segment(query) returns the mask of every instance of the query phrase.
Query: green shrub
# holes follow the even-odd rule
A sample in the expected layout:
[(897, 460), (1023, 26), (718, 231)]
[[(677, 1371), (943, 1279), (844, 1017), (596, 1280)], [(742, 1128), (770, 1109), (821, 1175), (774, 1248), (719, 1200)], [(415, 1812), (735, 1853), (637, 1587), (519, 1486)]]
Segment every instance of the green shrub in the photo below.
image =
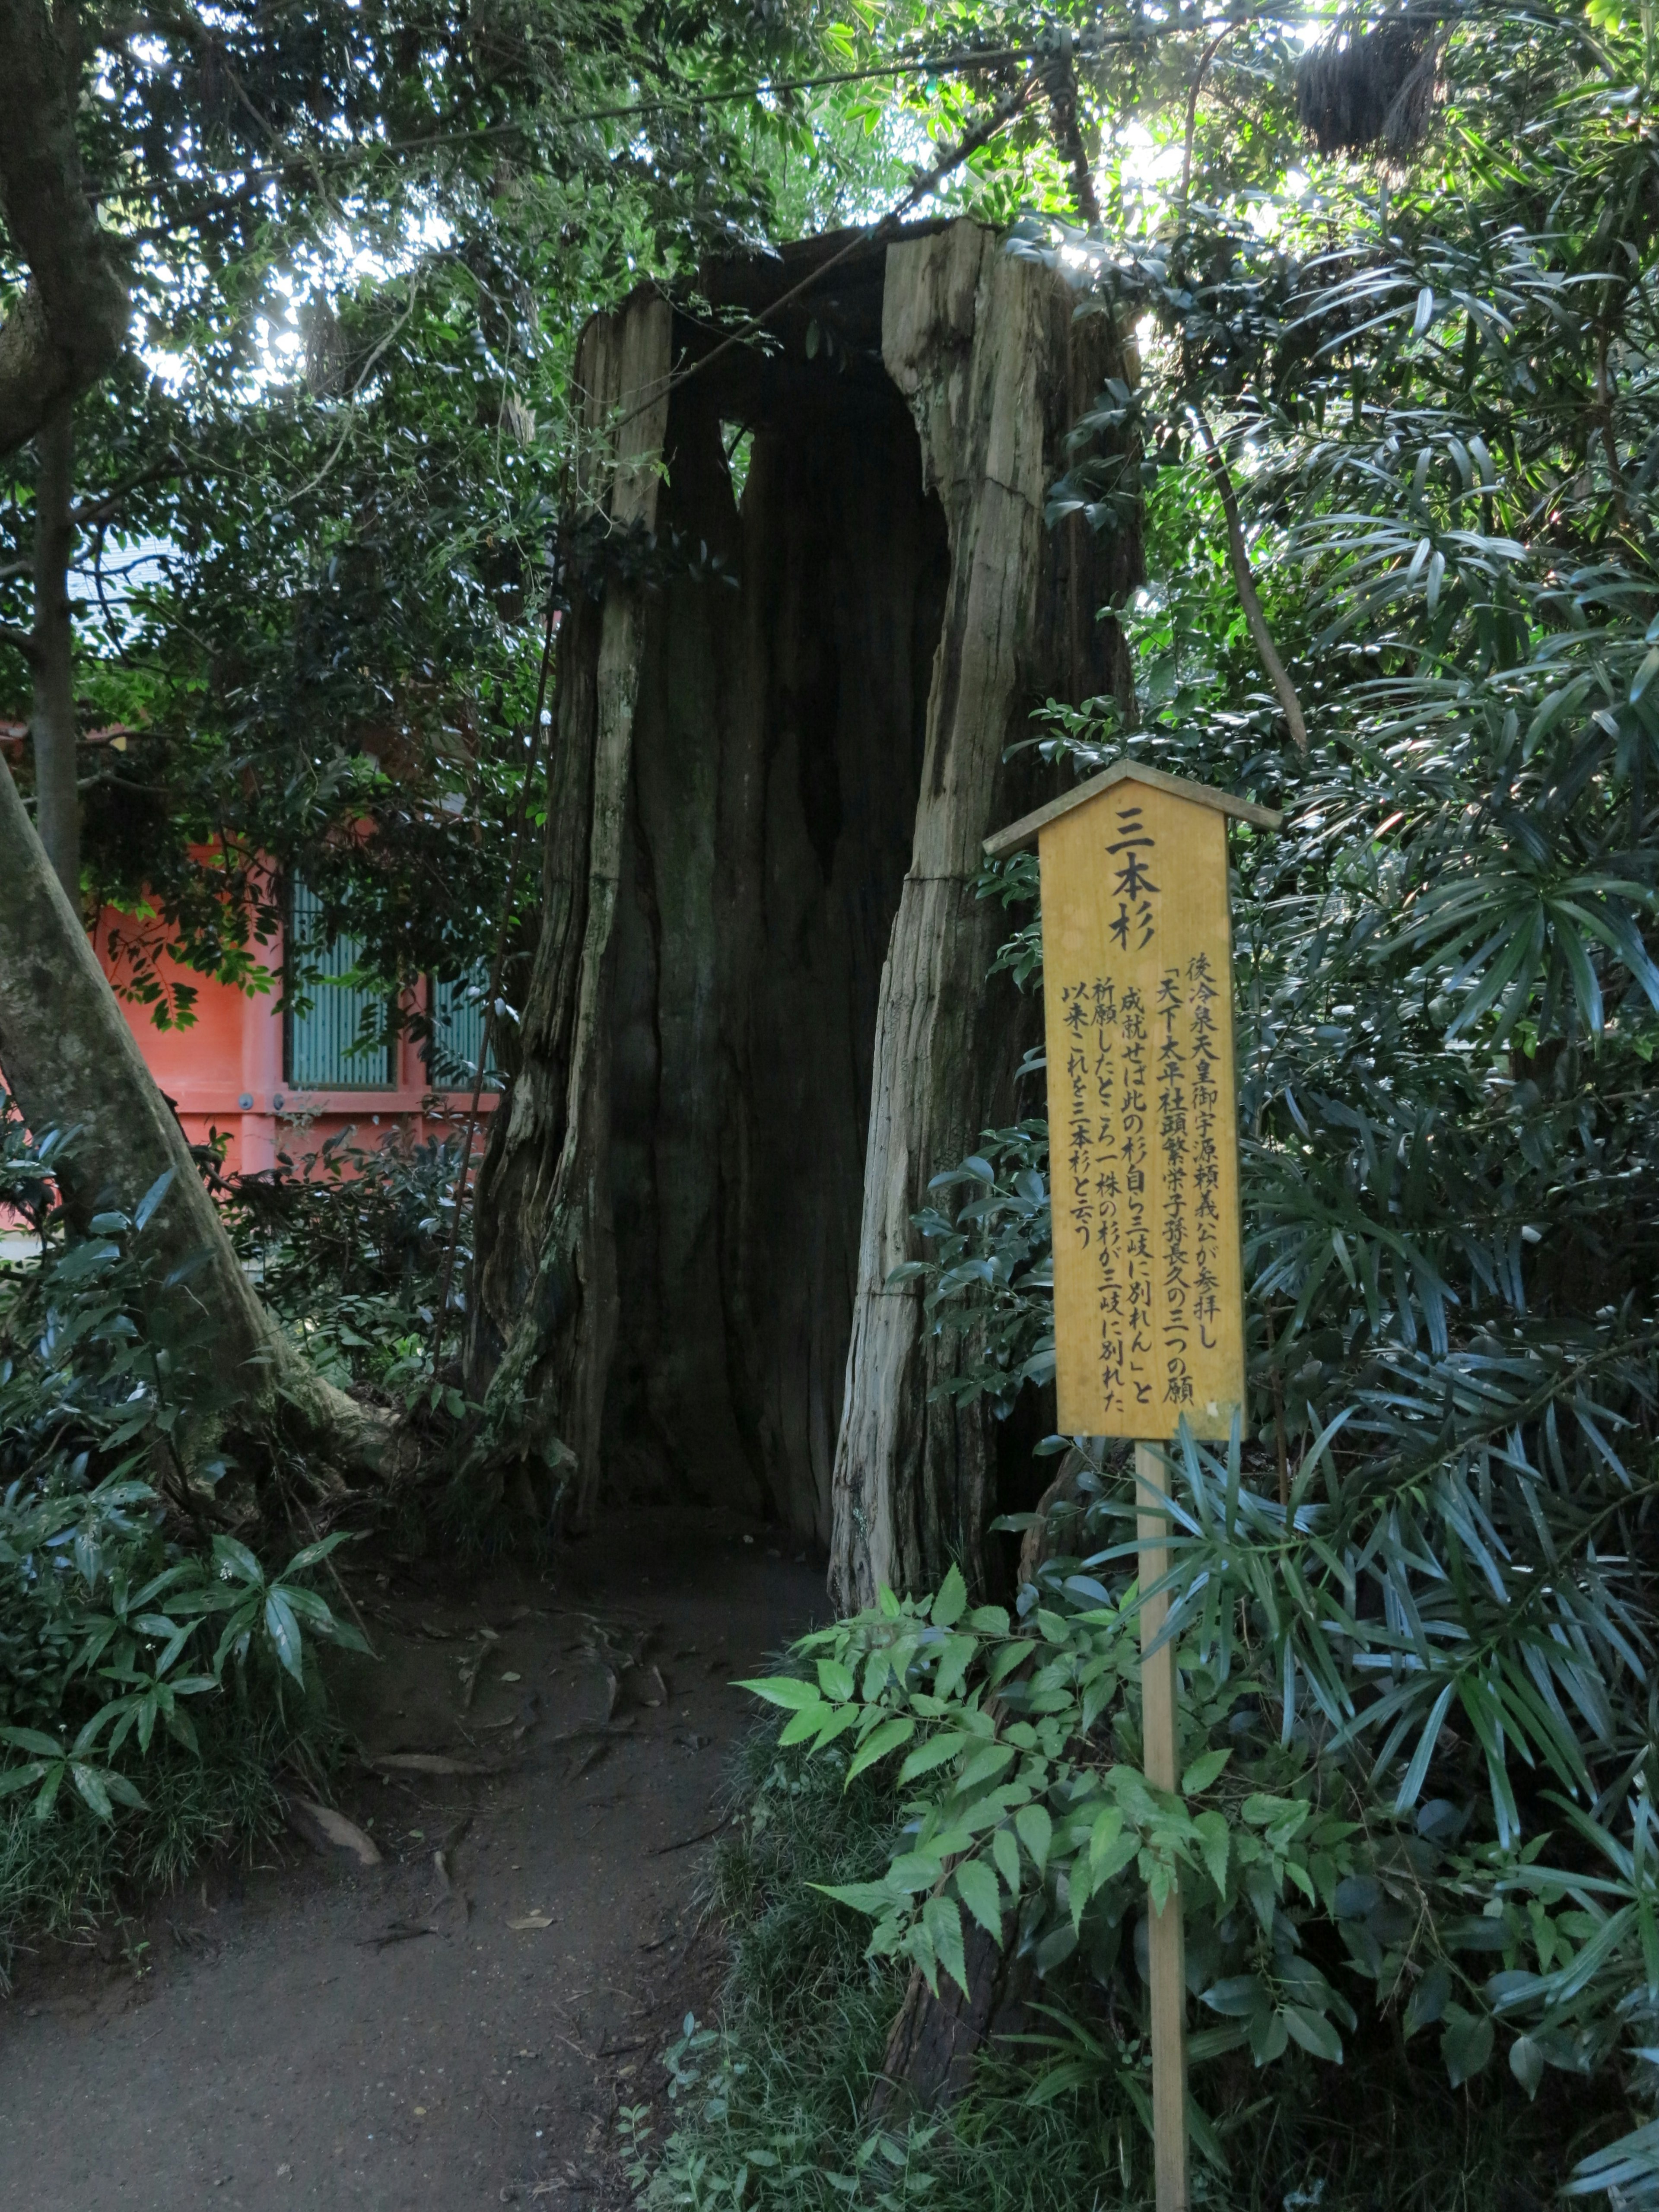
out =
[(43, 1238), (38, 1255), (0, 1268), (0, 1942), (28, 1923), (58, 1927), (105, 1906), (123, 1885), (178, 1876), (210, 1842), (257, 1833), (275, 1817), (275, 1770), (283, 1762), (313, 1767), (327, 1734), (309, 1648), (314, 1639), (364, 1646), (313, 1584), (345, 1534), (302, 1544), (278, 1572), (225, 1526), (215, 1495), (229, 1467), (198, 1448), (212, 1405), (198, 1346), (165, 1331), (167, 1303), (154, 1298), (143, 1231), (166, 1188), (164, 1178), (130, 1217), (112, 1210), (94, 1216), (86, 1237), (64, 1237), (50, 1201), (55, 1139), (30, 1142), (7, 1110), (0, 1113), (0, 1200), (27, 1196)]
[(264, 1297), (327, 1379), (405, 1405), (423, 1404), (459, 1419), (465, 1409), (453, 1383), (432, 1374), (433, 1325), (453, 1237), (455, 1248), (450, 1291), (452, 1310), (463, 1297), (471, 1260), (470, 1185), (457, 1225), (453, 1198), (461, 1140), (411, 1140), (399, 1133), (378, 1149), (358, 1146), (349, 1127), (308, 1152), (284, 1152), (273, 1171), (230, 1178), (225, 1188), (228, 1225)]

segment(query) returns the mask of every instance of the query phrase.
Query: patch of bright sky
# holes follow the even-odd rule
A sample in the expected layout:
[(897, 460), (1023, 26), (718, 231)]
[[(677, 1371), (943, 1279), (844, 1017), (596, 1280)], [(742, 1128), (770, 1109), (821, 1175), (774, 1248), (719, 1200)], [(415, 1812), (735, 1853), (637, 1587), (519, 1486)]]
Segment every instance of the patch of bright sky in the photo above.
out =
[[(422, 252), (441, 251), (453, 242), (453, 229), (443, 217), (430, 212), (410, 227), (405, 251), (393, 257), (362, 246), (340, 226), (297, 266), (271, 270), (268, 289), (286, 309), (258, 316), (253, 324), (260, 365), (251, 374), (249, 397), (256, 398), (294, 380), (302, 357), (304, 342), (300, 317), (306, 301), (318, 292), (339, 292), (362, 283), (381, 283), (410, 267)], [(135, 347), (153, 374), (176, 395), (189, 385), (193, 366), (190, 355), (153, 344), (139, 326), (134, 331)]]

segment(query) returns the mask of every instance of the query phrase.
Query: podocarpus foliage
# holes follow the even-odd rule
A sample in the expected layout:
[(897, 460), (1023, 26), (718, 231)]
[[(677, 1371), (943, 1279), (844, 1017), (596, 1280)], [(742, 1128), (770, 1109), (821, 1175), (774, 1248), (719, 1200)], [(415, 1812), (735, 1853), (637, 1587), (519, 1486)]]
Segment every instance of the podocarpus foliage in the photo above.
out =
[[(1240, 2088), (1224, 2069), (1386, 2049), (1486, 2097), (1559, 2099), (1558, 2182), (1659, 2203), (1652, 1552), (1659, 1153), (1650, 1075), (1659, 992), (1652, 952), (1659, 601), (1649, 495), (1659, 441), (1650, 295), (1659, 170), (1640, 46), (1613, 41), (1604, 75), (1565, 33), (1484, 24), (1452, 41), (1446, 145), (1419, 186), (1342, 185), (1279, 205), (1273, 233), (1196, 204), (1155, 236), (1069, 244), (1103, 294), (1153, 325), (1142, 389), (1103, 394), (1097, 419), (1140, 423), (1147, 460), (1133, 483), (1093, 470), (1085, 440), (1054, 505), (1111, 527), (1118, 501), (1146, 495), (1154, 585), (1138, 612), (1143, 727), (1057, 716), (1053, 744), (1085, 769), (1122, 749), (1285, 808), (1277, 838), (1238, 832), (1233, 850), (1251, 1382), (1248, 1443), (1172, 1451), (1175, 1612), (1188, 1729), (1183, 1792), (1163, 1798), (1139, 1778), (1132, 1496), (1119, 1455), (1094, 1449), (1072, 1530), (1011, 1618), (946, 1591), (848, 1623), (804, 1649), (806, 1677), (767, 1692), (798, 1708), (786, 1735), (902, 1759), (915, 1827), (885, 1879), (847, 1893), (875, 1919), (875, 1948), (957, 1973), (965, 1915), (1005, 1930), (1049, 1972), (1073, 1955), (1133, 2001), (1127, 1942), (1146, 1888), (1181, 1873), (1195, 1950), (1195, 2093), (1218, 2115)], [(1008, 1403), (1052, 1361), (1040, 1127), (988, 1133), (924, 1218), (934, 1325), (963, 1328), (972, 1387)], [(1308, 760), (1284, 749), (1235, 600), (1195, 409), (1212, 415), (1255, 527), (1253, 564), (1310, 718)], [(986, 887), (1036, 895), (1030, 871)], [(1006, 957), (1033, 970), (1030, 928)]]

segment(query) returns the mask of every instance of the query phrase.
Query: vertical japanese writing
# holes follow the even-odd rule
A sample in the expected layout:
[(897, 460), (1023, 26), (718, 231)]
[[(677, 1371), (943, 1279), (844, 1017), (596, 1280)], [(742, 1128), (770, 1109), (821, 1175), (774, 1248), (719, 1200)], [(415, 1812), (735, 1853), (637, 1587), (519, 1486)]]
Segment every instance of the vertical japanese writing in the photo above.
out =
[(1049, 961), (1044, 1021), (1049, 1072), (1058, 1424), (1069, 1432), (1168, 1439), (1188, 1423), (1195, 1437), (1223, 1437), (1245, 1407), (1224, 810), (1132, 767), (1086, 801), (1040, 828), (1044, 941)]
[(1096, 1119), (1094, 1190), (1097, 1224), (1096, 1279), (1099, 1322), (1099, 1358), (1104, 1401), (1110, 1407), (1121, 1403), (1124, 1389), (1125, 1318), (1121, 1274), (1121, 1170), (1114, 1032), (1118, 1018), (1115, 985), (1109, 978), (1097, 978), (1092, 984), (1091, 1004), (1094, 1033), (1093, 1104)]
[(1115, 809), (1116, 836), (1107, 847), (1108, 855), (1115, 862), (1113, 880), (1118, 907), (1109, 929), (1114, 942), (1124, 951), (1143, 952), (1152, 943), (1155, 928), (1152, 897), (1159, 890), (1149, 873), (1144, 857), (1153, 850), (1154, 840), (1146, 828), (1143, 807), (1131, 803)]
[(1158, 1139), (1162, 1166), (1161, 1217), (1163, 1252), (1162, 1313), (1164, 1340), (1163, 1403), (1176, 1411), (1193, 1402), (1194, 1393), (1188, 1357), (1189, 1337), (1189, 1201), (1188, 1141), (1187, 1054), (1181, 1019), (1185, 1003), (1180, 966), (1170, 966), (1159, 974), (1155, 1015), (1158, 1027), (1157, 1088)]
[(1152, 1404), (1154, 1377), (1153, 1247), (1148, 1170), (1151, 1161), (1147, 1114), (1147, 1060), (1148, 1031), (1145, 1000), (1139, 989), (1132, 985), (1123, 990), (1121, 1001), (1121, 1066), (1120, 1146), (1122, 1171), (1127, 1397), (1133, 1410)]
[(1092, 1171), (1092, 1124), (1089, 1107), (1089, 985), (1082, 981), (1061, 986), (1062, 1018), (1067, 1042), (1065, 1073), (1066, 1113), (1065, 1158), (1067, 1181), (1066, 1212), (1084, 1249), (1092, 1245), (1095, 1222), (1094, 1202), (1091, 1185)]
[(1192, 1119), (1192, 1175), (1195, 1204), (1193, 1267), (1194, 1317), (1201, 1346), (1212, 1351), (1218, 1342), (1220, 1224), (1218, 1201), (1221, 1167), (1218, 1127), (1220, 1098), (1217, 1056), (1215, 1006), (1218, 987), (1208, 954), (1200, 951), (1187, 963), (1187, 981), (1191, 1009), (1190, 1098)]

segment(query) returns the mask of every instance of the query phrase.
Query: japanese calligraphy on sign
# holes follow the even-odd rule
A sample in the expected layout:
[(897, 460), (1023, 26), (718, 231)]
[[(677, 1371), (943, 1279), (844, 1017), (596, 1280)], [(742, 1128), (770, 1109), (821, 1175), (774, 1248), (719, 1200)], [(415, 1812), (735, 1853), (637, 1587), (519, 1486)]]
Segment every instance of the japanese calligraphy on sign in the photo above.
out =
[(1243, 1399), (1244, 1370), (1225, 820), (1230, 812), (1272, 826), (1278, 818), (1264, 810), (1129, 763), (1122, 764), (988, 844), (1004, 852), (1035, 831), (1041, 860), (1060, 1429), (1066, 1432), (1149, 1439), (1173, 1436), (1183, 1418), (1196, 1436), (1224, 1437)]

